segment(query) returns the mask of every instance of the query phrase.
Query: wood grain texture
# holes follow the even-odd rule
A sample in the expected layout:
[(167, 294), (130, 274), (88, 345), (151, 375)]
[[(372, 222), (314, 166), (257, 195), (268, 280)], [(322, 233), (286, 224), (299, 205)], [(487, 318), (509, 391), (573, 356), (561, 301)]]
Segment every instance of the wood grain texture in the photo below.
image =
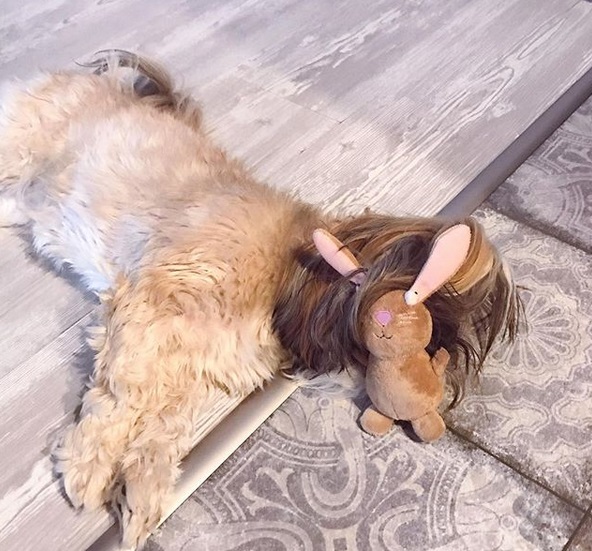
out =
[(74, 287), (74, 283), (68, 278), (60, 278), (50, 272), (45, 264), (32, 257), (24, 241), (9, 230), (0, 228), (0, 248), (2, 255), (0, 262), (0, 337), (3, 351), (0, 355), (0, 385), (4, 387), (3, 379), (17, 366), (31, 356), (90, 311), (93, 300)]
[[(32, 77), (38, 70), (70, 67), (100, 48), (121, 47), (142, 51), (165, 61), (204, 104), (206, 124), (215, 137), (271, 184), (331, 208), (354, 212), (368, 206), (393, 213), (433, 214), (455, 195), (592, 64), (592, 5), (582, 0), (451, 0), (447, 2), (416, 0), (361, 2), (354, 0), (203, 0), (198, 3), (187, 0), (39, 0), (27, 3), (2, 0), (0, 20), (0, 79)], [(16, 230), (0, 229), (0, 426), (0, 549), (36, 549), (43, 540), (43, 550), (84, 549), (113, 521), (106, 513), (77, 514), (68, 507), (50, 471), (49, 448), (61, 429), (71, 420), (92, 361), (83, 344), (83, 330), (95, 305), (72, 278), (65, 280), (31, 257)], [(215, 427), (238, 403), (216, 396), (196, 430), (196, 442)]]

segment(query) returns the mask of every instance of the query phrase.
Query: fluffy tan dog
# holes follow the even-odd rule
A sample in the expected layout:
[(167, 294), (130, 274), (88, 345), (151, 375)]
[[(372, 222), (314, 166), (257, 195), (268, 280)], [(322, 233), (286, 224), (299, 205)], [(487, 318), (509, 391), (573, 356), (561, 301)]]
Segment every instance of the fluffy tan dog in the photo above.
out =
[[(0, 225), (29, 224), (35, 248), (58, 265), (69, 264), (101, 299), (104, 323), (91, 332), (96, 364), (78, 423), (69, 430), (56, 454), (57, 469), (73, 506), (96, 508), (107, 502), (120, 514), (124, 546), (140, 546), (160, 519), (162, 507), (179, 473), (179, 462), (189, 450), (194, 421), (206, 396), (214, 387), (244, 396), (271, 379), (287, 361), (320, 373), (352, 364), (364, 367), (367, 357), (357, 319), (382, 292), (408, 286), (426, 258), (432, 238), (452, 224), (447, 220), (398, 218), (367, 213), (359, 217), (337, 218), (255, 181), (240, 163), (230, 158), (203, 132), (196, 103), (175, 91), (167, 74), (155, 65), (122, 51), (95, 60), (93, 70), (46, 75), (29, 84), (5, 89), (0, 106)], [(468, 259), (447, 287), (426, 301), (435, 323), (429, 352), (445, 347), (451, 355), (450, 382), (459, 396), (466, 375), (479, 368), (497, 334), (507, 328), (512, 336), (519, 310), (515, 291), (498, 255), (474, 220), (466, 220), (474, 236)], [(316, 227), (327, 228), (354, 252), (366, 271), (365, 283), (357, 289), (326, 266), (312, 245), (311, 235)]]

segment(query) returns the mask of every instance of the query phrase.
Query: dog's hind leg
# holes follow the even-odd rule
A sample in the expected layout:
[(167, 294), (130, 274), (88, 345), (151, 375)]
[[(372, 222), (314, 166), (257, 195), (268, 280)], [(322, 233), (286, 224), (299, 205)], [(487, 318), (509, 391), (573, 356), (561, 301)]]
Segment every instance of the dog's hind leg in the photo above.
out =
[[(131, 431), (139, 413), (129, 409), (126, 403), (118, 400), (110, 384), (109, 359), (113, 338), (109, 334), (110, 328), (108, 324), (89, 328), (89, 344), (95, 353), (95, 363), (93, 376), (88, 389), (84, 396), (79, 421), (66, 432), (59, 447), (53, 453), (56, 464), (56, 472), (61, 475), (64, 488), (72, 504), (76, 507), (97, 508), (109, 500), (109, 492), (119, 467), (119, 461), (129, 441)], [(112, 297), (103, 296), (103, 304), (108, 322), (113, 306)]]

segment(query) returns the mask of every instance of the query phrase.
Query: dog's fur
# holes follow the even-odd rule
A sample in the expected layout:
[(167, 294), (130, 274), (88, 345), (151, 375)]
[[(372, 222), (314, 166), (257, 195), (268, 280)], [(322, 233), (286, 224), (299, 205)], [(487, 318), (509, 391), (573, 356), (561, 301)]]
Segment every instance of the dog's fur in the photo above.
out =
[[(178, 475), (180, 459), (189, 451), (193, 424), (208, 393), (215, 388), (244, 396), (271, 379), (283, 366), (295, 359), (295, 367), (322, 373), (351, 365), (364, 367), (368, 354), (361, 342), (359, 321), (371, 303), (388, 290), (407, 288), (427, 257), (432, 239), (453, 221), (394, 217), (369, 213), (356, 217), (335, 217), (256, 181), (239, 162), (228, 157), (202, 130), (200, 109), (191, 99), (175, 91), (168, 75), (157, 66), (126, 52), (116, 52), (92, 62), (93, 71), (54, 73), (4, 92), (0, 116), (0, 225), (29, 224), (36, 249), (59, 265), (69, 264), (101, 299), (104, 323), (92, 331), (91, 347), (96, 351), (94, 377), (84, 397), (80, 420), (65, 436), (55, 456), (66, 492), (74, 505), (94, 508), (108, 502), (121, 514), (125, 546), (141, 544), (160, 519), (162, 506)], [(429, 352), (444, 346), (452, 355), (451, 384), (459, 396), (467, 375), (478, 370), (498, 333), (514, 335), (519, 308), (515, 290), (499, 256), (474, 220), (468, 220), (474, 235), (468, 259), (453, 280), (426, 302), (435, 322)], [(359, 290), (331, 270), (314, 250), (310, 237), (316, 227), (325, 227), (353, 251), (368, 274)]]

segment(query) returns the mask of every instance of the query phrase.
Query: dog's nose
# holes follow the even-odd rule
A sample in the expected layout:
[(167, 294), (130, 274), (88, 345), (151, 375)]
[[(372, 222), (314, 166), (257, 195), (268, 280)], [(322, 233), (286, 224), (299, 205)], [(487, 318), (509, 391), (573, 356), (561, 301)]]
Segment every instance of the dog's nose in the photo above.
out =
[(382, 326), (386, 326), (392, 318), (392, 317), (391, 313), (387, 310), (381, 310), (374, 313), (374, 317), (377, 322)]

